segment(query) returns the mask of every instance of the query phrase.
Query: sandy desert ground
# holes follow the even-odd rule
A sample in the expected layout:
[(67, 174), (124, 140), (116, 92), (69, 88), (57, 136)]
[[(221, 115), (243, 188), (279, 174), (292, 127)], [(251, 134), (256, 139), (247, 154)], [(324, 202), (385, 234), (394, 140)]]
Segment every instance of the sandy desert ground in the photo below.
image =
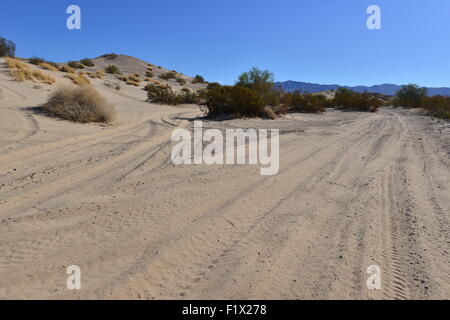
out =
[[(258, 166), (239, 165), (223, 166), (174, 166), (170, 160), (171, 147), (170, 136), (175, 127), (191, 128), (193, 119), (202, 114), (196, 106), (174, 107), (153, 105), (145, 102), (145, 91), (128, 86), (117, 92), (94, 81), (94, 86), (117, 107), (118, 122), (111, 126), (77, 124), (50, 118), (35, 111), (45, 101), (52, 87), (11, 81), (0, 60), (0, 298), (42, 299), (377, 299), (450, 298), (450, 145), (450, 124), (406, 110), (385, 108), (375, 114), (332, 111), (322, 115), (293, 114), (273, 121), (254, 119), (204, 123), (208, 128), (281, 128), (280, 173), (274, 176), (261, 176)], [(374, 264), (382, 268), (382, 290), (371, 291), (366, 288), (366, 268)], [(66, 287), (66, 268), (71, 265), (81, 266), (82, 290), (70, 292)]]

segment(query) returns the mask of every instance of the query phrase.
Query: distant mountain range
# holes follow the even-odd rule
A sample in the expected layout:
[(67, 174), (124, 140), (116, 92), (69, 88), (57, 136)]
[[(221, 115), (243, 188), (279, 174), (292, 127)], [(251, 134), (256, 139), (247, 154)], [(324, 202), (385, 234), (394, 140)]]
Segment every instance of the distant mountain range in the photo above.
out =
[[(360, 93), (365, 92), (376, 93), (380, 93), (386, 95), (394, 95), (401, 87), (400, 85), (390, 84), (385, 84), (370, 86), (341, 86), (336, 84), (330, 85), (325, 85), (312, 83), (292, 81), (286, 81), (284, 82), (277, 82), (276, 85), (281, 87), (287, 92), (293, 92), (299, 90), (304, 93), (313, 93), (325, 91), (330, 90), (336, 90), (339, 88), (344, 87)], [(435, 88), (429, 87), (431, 88), (427, 88), (428, 92), (428, 95), (432, 96), (437, 95), (441, 95), (450, 96), (450, 88), (446, 87)]]

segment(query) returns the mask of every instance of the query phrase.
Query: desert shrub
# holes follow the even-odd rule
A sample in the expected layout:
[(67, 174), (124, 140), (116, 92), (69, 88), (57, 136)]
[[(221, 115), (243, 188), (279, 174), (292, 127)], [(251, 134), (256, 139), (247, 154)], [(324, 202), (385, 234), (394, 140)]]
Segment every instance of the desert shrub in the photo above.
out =
[(413, 84), (408, 84), (410, 85), (402, 86), (397, 92), (393, 101), (393, 105), (397, 107), (414, 108), (419, 108), (421, 103), (422, 99), (427, 96), (427, 92), (426, 88), (422, 88), (418, 86)]
[(100, 57), (102, 57), (108, 60), (112, 60), (118, 57), (118, 55), (114, 53), (108, 53), (110, 54), (105, 54)]
[(119, 74), (121, 73), (119, 69), (116, 65), (110, 65), (105, 68), (105, 72), (111, 74)]
[(4, 38), (0, 37), (0, 57), (4, 57), (3, 56), (14, 58), (15, 56), (16, 49), (16, 45), (11, 41)]
[(297, 92), (297, 93), (292, 94), (289, 104), (289, 108), (291, 111), (305, 113), (321, 113), (326, 111), (325, 103), (326, 97), (324, 100), (324, 97), (319, 95), (305, 94), (301, 94)]
[(88, 67), (94, 67), (95, 65), (93, 61), (90, 59), (86, 58), (81, 60), (80, 59), (80, 63), (85, 66)]
[(147, 93), (149, 102), (166, 104), (173, 105), (178, 104), (178, 100), (176, 92), (173, 89), (166, 85), (161, 85), (152, 83), (147, 85), (144, 89)]
[(204, 100), (203, 104), (206, 109), (207, 115), (211, 117), (223, 115), (226, 115), (238, 118), (241, 117), (253, 117), (260, 116), (262, 113), (265, 105), (261, 98), (255, 91), (245, 87), (235, 86), (222, 86), (212, 85), (201, 95)]
[(178, 77), (177, 79), (176, 77), (176, 82), (180, 84), (181, 85), (182, 85), (186, 84), (186, 80), (180, 77)]
[(151, 70), (147, 70), (145, 74), (147, 77), (152, 78), (154, 75), (152, 71)]
[(59, 71), (58, 68), (51, 64), (47, 62), (43, 62), (38, 65), (44, 69), (51, 71)]
[(85, 77), (81, 74), (72, 74), (68, 73), (65, 77), (71, 79), (74, 84), (81, 86), (86, 86), (90, 85), (90, 81)]
[(74, 69), (83, 69), (84, 67), (80, 62), (76, 61), (70, 61), (66, 64), (68, 64), (68, 66)]
[(279, 103), (278, 99), (279, 95), (274, 85), (274, 74), (267, 70), (260, 70), (257, 68), (252, 68), (250, 71), (242, 73), (239, 77), (237, 83), (236, 81), (236, 86), (248, 88), (255, 91), (261, 98), (265, 105), (269, 105), (273, 106)]
[(358, 93), (346, 88), (339, 88), (336, 93), (335, 97), (332, 102), (336, 109), (346, 109), (360, 111), (372, 112), (376, 112), (379, 107), (383, 105), (383, 101), (369, 93)]
[(187, 88), (183, 88), (179, 93), (174, 90), (169, 86), (156, 83), (149, 83), (144, 89), (147, 93), (149, 102), (173, 105), (186, 104), (195, 104), (199, 103), (200, 98), (198, 94), (194, 92)]
[(93, 122), (112, 122), (115, 117), (114, 107), (108, 103), (100, 94), (91, 87), (71, 87), (69, 88), (62, 88), (53, 93), (50, 97), (47, 103), (43, 107), (44, 111), (50, 115), (64, 119), (82, 123)]
[(142, 81), (141, 80), (139, 76), (140, 75), (133, 74), (135, 75), (129, 75), (128, 77), (128, 81), (134, 82), (138, 83)]
[(159, 74), (159, 78), (167, 81), (172, 79), (176, 79), (177, 77), (177, 73), (174, 71), (170, 71), (165, 73), (164, 73), (160, 75)]
[(195, 92), (187, 88), (183, 88), (177, 97), (179, 105), (180, 104), (196, 104), (200, 103), (200, 96)]
[(33, 81), (37, 81), (48, 84), (53, 84), (56, 80), (51, 76), (39, 70), (33, 69), (23, 62), (9, 57), (5, 57), (5, 62), (14, 80), (21, 82), (28, 80)]
[(75, 73), (75, 70), (69, 66), (67, 65), (62, 65), (59, 67), (59, 71), (67, 73)]
[(31, 64), (36, 65), (41, 65), (39, 64), (44, 63), (47, 62), (43, 59), (38, 57), (32, 57), (27, 61)]
[(420, 104), (423, 109), (431, 116), (444, 119), (450, 119), (450, 97), (437, 95), (439, 96), (427, 97), (423, 97)]
[(200, 83), (204, 83), (205, 81), (205, 80), (201, 75), (197, 75), (193, 78), (192, 82), (193, 84)]

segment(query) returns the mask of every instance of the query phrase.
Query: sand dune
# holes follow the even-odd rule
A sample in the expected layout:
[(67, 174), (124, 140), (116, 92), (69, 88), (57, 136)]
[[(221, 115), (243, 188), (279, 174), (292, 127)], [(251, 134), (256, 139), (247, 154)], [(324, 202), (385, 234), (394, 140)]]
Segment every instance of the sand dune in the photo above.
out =
[[(92, 80), (93, 84), (118, 110), (118, 122), (111, 126), (77, 124), (50, 118), (35, 112), (55, 86), (43, 85), (37, 90), (32, 83), (12, 82), (0, 62), (0, 298), (77, 299), (187, 299), (258, 298), (281, 299), (373, 299), (450, 298), (450, 264), (448, 256), (450, 246), (449, 125), (408, 111), (385, 108), (375, 114), (332, 111), (323, 115), (292, 115), (273, 121), (258, 120), (208, 121), (205, 126), (213, 128), (281, 128), (280, 171), (278, 175), (266, 177), (260, 175), (258, 166), (174, 166), (170, 160), (170, 135), (175, 128), (192, 128), (192, 120), (202, 114), (196, 106), (173, 107), (148, 104), (141, 89), (128, 86), (119, 91), (105, 87), (101, 80)], [(82, 291), (69, 291), (66, 287), (66, 267), (77, 264), (82, 269)], [(366, 268), (374, 264), (382, 268), (382, 290), (370, 291), (366, 288)], [(55, 73), (59, 84), (70, 81)]]

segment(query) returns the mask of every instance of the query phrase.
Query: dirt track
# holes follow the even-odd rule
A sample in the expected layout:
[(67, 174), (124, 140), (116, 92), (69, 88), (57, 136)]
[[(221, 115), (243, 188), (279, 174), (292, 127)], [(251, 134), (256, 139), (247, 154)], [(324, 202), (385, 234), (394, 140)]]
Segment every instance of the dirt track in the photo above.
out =
[[(196, 108), (149, 107), (144, 103), (116, 94), (115, 103), (128, 101), (127, 109), (136, 104), (136, 121), (124, 121), (112, 127), (87, 126), (87, 133), (81, 133), (82, 126), (58, 121), (58, 125), (72, 131), (63, 136), (50, 136), (47, 126), (52, 120), (21, 108), (39, 105), (39, 99), (18, 92), (8, 83), (2, 82), (0, 94), (0, 298), (183, 298), (227, 298), (314, 299), (319, 298), (368, 299), (450, 298), (450, 224), (449, 159), (442, 143), (425, 130), (425, 118), (406, 111), (387, 108), (376, 114), (333, 112), (323, 115), (298, 115), (274, 121), (250, 120), (206, 123), (206, 127), (268, 127), (282, 129), (279, 175), (262, 177), (257, 166), (173, 166), (170, 162), (170, 135), (176, 127), (191, 127), (190, 119), (199, 114)], [(82, 291), (66, 290), (66, 267), (77, 264), (82, 269)], [(366, 289), (367, 267), (374, 264), (382, 267), (382, 290), (370, 291)]]

